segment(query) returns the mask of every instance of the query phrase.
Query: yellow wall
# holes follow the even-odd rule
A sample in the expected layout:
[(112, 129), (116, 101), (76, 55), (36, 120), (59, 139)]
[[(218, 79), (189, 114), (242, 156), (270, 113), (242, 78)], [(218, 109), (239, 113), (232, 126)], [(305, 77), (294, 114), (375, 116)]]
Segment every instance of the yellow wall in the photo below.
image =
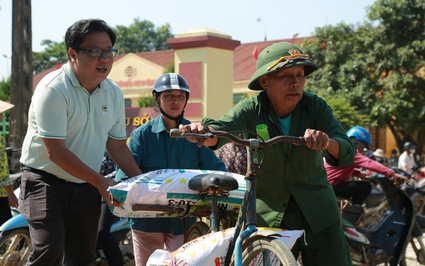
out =
[(115, 62), (109, 76), (108, 77), (115, 81), (123, 91), (125, 99), (131, 99), (132, 107), (138, 107), (138, 97), (146, 95), (151, 95), (154, 82), (155, 82), (156, 78), (163, 74), (164, 68), (140, 57), (132, 53), (129, 53)]
[(202, 62), (202, 95), (203, 107), (202, 116), (205, 117), (205, 116), (217, 119), (233, 106), (233, 51), (226, 50), (208, 47), (200, 47), (202, 48), (184, 49), (175, 51), (175, 66), (176, 72), (179, 72), (179, 64), (186, 62)]
[(393, 134), (389, 128), (388, 127), (380, 130), (384, 130), (386, 135), (386, 148), (384, 151), (387, 158), (391, 155), (391, 151), (395, 148), (398, 152), (398, 156), (399, 155), (404, 151), (399, 151), (397, 146), (395, 138)]

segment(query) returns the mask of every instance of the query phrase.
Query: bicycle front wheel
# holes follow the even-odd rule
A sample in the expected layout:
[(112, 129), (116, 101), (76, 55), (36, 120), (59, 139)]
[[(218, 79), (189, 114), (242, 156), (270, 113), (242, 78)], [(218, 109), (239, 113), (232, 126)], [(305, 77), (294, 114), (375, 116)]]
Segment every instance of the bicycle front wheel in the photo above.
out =
[(262, 238), (249, 240), (244, 246), (242, 257), (242, 261), (244, 266), (296, 266), (298, 265), (295, 258), (290, 250), (286, 246), (283, 242), (277, 239), (270, 237), (266, 237)]

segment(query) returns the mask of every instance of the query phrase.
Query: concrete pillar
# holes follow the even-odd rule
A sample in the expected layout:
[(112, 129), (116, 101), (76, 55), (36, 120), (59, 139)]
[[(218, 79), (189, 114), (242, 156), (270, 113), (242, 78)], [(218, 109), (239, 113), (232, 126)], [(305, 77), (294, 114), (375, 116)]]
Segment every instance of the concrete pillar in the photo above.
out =
[(186, 108), (185, 117), (193, 121), (199, 121), (204, 117), (208, 117), (216, 119), (233, 107), (233, 72), (234, 64), (233, 57), (235, 48), (240, 45), (240, 41), (232, 40), (230, 36), (224, 34), (210, 29), (199, 29), (176, 35), (176, 38), (168, 39), (167, 42), (175, 51), (174, 57), (175, 71), (184, 77), (188, 82), (191, 92), (190, 98)]

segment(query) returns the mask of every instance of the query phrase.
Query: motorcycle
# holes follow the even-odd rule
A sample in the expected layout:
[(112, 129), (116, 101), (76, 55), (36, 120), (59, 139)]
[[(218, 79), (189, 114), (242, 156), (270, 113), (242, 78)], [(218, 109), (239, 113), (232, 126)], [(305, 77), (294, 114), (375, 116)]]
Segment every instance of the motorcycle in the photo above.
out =
[[(425, 178), (421, 178), (413, 180), (410, 184), (405, 184), (402, 188), (410, 198), (414, 205), (416, 212), (416, 220), (414, 230), (414, 236), (421, 237), (425, 232)], [(410, 243), (417, 257), (417, 261), (423, 265), (425, 265), (425, 256), (424, 252), (425, 248), (422, 241), (414, 241), (414, 239), (411, 239)]]
[[(28, 221), (19, 213), (0, 226), (0, 265), (26, 265), (30, 256), (31, 248), (31, 241), (29, 232)], [(112, 225), (110, 230), (112, 235), (119, 243), (120, 248), (123, 254), (124, 260), (127, 261), (134, 259), (130, 226), (129, 227), (128, 219), (122, 218), (117, 221)], [(95, 265), (104, 266), (108, 265), (103, 251), (99, 246), (97, 249), (97, 254), (95, 260)]]
[(367, 212), (361, 210), (358, 206), (350, 206), (348, 205), (341, 209), (343, 218), (343, 227), (349, 244), (351, 256), (353, 264), (362, 265), (377, 265), (381, 263), (389, 263), (389, 265), (406, 265), (405, 254), (407, 245), (415, 240), (420, 246), (418, 260), (424, 258), (425, 251), (420, 228), (421, 218), (416, 219), (417, 216), (413, 202), (404, 189), (382, 175), (377, 175), (373, 179), (380, 187), (385, 198), (379, 201), (371, 194), (367, 208), (371, 207), (371, 201), (378, 205), (385, 201), (385, 206), (380, 206), (381, 209), (374, 214), (375, 219), (366, 220), (362, 220), (362, 216)]

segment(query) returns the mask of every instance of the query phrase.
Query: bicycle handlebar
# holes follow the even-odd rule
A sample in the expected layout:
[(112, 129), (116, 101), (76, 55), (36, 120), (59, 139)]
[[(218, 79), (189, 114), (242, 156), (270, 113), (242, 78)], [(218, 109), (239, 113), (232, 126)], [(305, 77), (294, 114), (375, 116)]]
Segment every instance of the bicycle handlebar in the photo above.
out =
[(204, 133), (182, 133), (179, 129), (175, 128), (170, 130), (170, 137), (175, 138), (186, 138), (190, 137), (204, 139), (212, 138), (216, 136), (219, 137), (223, 137), (228, 139), (240, 145), (249, 147), (253, 145), (254, 142), (256, 146), (262, 147), (266, 147), (271, 146), (279, 142), (287, 142), (299, 145), (306, 145), (304, 137), (284, 136), (277, 136), (270, 139), (266, 141), (260, 141), (255, 138), (246, 139), (242, 139), (236, 136), (229, 132), (223, 131), (208, 131)]

